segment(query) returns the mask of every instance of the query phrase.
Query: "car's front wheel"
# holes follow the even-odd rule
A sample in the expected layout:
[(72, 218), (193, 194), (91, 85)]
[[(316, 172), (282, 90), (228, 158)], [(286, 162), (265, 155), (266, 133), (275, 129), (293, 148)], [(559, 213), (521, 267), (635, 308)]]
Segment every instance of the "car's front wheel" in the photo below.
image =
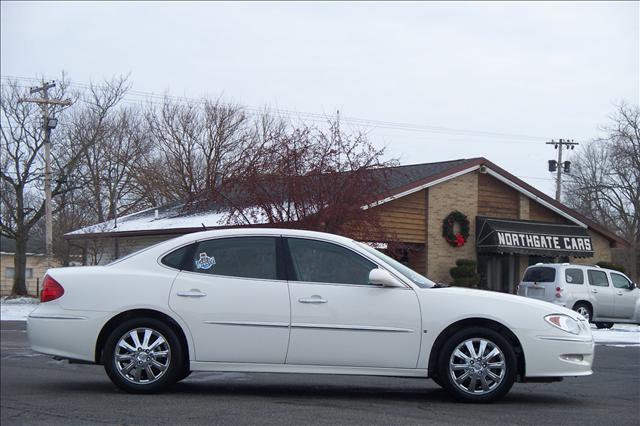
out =
[(114, 329), (110, 334), (105, 344), (103, 354), (104, 366), (107, 374), (114, 384), (127, 392), (136, 393), (155, 393), (176, 382), (183, 372), (183, 351), (176, 333), (163, 322), (153, 318), (140, 318), (127, 320)]
[(517, 359), (512, 345), (500, 334), (493, 330), (479, 327), (462, 330), (456, 333), (447, 340), (440, 355), (438, 368), (439, 378), (443, 386), (458, 399), (465, 402), (492, 402), (504, 396), (510, 389), (515, 381), (517, 370)]

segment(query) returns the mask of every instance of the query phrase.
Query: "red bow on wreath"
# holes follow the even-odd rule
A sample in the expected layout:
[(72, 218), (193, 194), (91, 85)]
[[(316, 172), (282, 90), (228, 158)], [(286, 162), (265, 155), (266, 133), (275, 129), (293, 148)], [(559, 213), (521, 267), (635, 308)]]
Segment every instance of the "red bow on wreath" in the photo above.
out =
[(459, 233), (458, 233), (456, 234), (455, 235), (455, 245), (456, 247), (460, 247), (464, 245), (465, 241), (464, 237)]

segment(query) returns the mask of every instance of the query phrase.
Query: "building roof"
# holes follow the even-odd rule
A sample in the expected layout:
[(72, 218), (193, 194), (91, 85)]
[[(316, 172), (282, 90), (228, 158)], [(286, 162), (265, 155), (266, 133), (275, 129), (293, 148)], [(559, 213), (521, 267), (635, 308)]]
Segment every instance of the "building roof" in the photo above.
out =
[[(599, 233), (612, 242), (628, 245), (626, 241), (603, 226), (571, 209), (540, 191), (483, 157), (467, 159), (459, 159), (448, 161), (399, 166), (370, 171), (385, 177), (385, 191), (379, 195), (379, 200), (365, 207), (374, 207), (453, 178), (477, 170), (491, 175), (578, 225), (590, 228)], [(112, 220), (80, 229), (64, 235), (68, 239), (73, 239), (177, 234), (181, 234), (206, 229), (234, 226), (228, 222), (229, 213), (219, 207), (210, 204), (200, 209), (185, 209), (185, 204), (179, 202), (149, 209), (118, 218), (116, 223)], [(267, 224), (256, 220), (252, 225), (258, 226)]]

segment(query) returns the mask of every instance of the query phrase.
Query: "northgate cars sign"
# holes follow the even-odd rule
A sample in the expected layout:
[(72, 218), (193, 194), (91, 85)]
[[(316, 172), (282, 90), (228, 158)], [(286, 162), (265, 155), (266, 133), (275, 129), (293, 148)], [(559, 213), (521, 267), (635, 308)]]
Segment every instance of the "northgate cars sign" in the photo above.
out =
[(592, 257), (594, 253), (592, 240), (586, 228), (574, 225), (521, 220), (490, 218), (478, 216), (476, 220), (477, 237), (476, 246), (479, 253), (509, 253), (542, 256), (561, 256)]
[(591, 237), (585, 237), (563, 236), (506, 232), (496, 231), (499, 246), (514, 247), (544, 249), (574, 251), (592, 251)]

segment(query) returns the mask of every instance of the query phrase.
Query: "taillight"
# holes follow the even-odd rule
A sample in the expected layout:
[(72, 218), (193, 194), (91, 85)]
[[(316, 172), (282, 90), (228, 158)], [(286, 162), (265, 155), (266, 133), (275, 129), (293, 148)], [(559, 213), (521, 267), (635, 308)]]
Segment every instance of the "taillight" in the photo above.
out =
[(45, 275), (43, 282), (43, 287), (40, 296), (40, 302), (46, 302), (58, 299), (64, 294), (64, 290), (62, 286), (56, 281), (48, 275)]
[(556, 291), (555, 295), (558, 299), (559, 298), (561, 297), (561, 293), (562, 289), (561, 287), (556, 287)]

